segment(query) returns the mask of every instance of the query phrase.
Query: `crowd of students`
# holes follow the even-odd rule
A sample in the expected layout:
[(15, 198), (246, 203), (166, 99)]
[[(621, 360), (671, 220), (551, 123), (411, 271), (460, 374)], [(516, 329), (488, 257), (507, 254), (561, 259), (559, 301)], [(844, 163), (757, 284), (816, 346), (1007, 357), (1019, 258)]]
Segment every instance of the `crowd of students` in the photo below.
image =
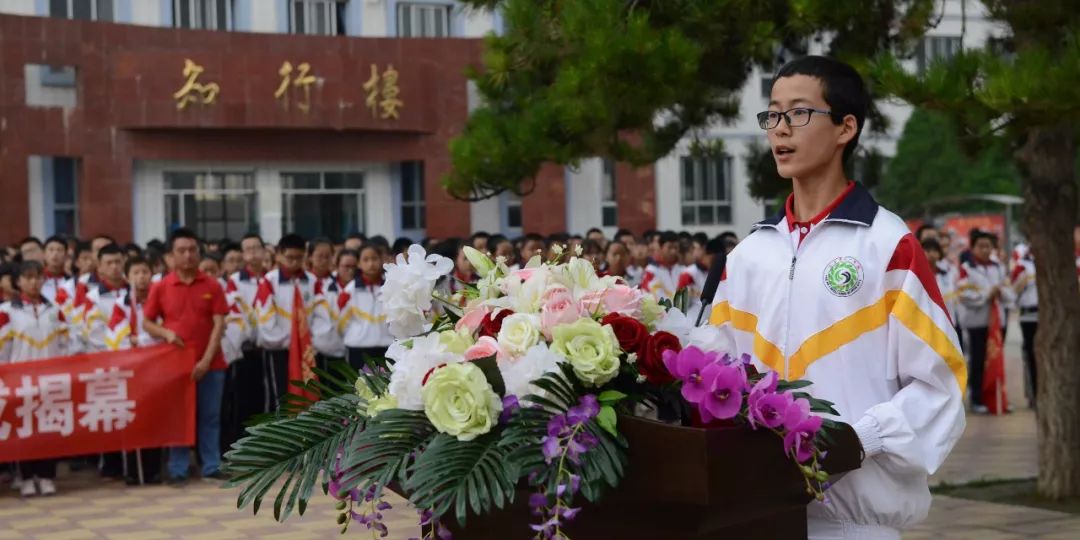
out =
[[(0, 254), (0, 363), (29, 361), (81, 353), (119, 350), (182, 341), (163, 320), (162, 294), (153, 294), (154, 285), (176, 273), (181, 258), (198, 257), (198, 274), (214, 279), (224, 296), (224, 328), (217, 346), (205, 357), (220, 355), (224, 362), (198, 367), (198, 453), (201, 477), (220, 478), (220, 455), (242, 434), (246, 418), (275, 410), (286, 389), (293, 314), (304, 311), (320, 366), (334, 359), (345, 359), (356, 369), (383, 355), (392, 341), (378, 302), (385, 264), (406, 251), (413, 241), (403, 238), (391, 243), (383, 237), (352, 234), (341, 242), (288, 234), (270, 246), (256, 233), (239, 239), (200, 241), (195, 255), (183, 253), (180, 240), (196, 238), (190, 231), (178, 230), (165, 242), (121, 245), (103, 234), (86, 241), (61, 237), (27, 238)], [(603, 274), (623, 277), (628, 283), (668, 298), (684, 287), (697, 299), (714, 254), (733, 249), (739, 239), (731, 232), (715, 237), (650, 230), (640, 237), (622, 229), (610, 240), (597, 228), (582, 236), (528, 234), (515, 239), (478, 232), (468, 238), (422, 239), (423, 248), (456, 261), (449, 288), (477, 279), (463, 249), (466, 245), (502, 258), (509, 267), (521, 266), (534, 256), (546, 257), (555, 243), (577, 251)], [(145, 449), (138, 452), (109, 454), (88, 458), (105, 477), (126, 477), (128, 483), (186, 482), (189, 472), (188, 449)], [(13, 484), (24, 497), (55, 494), (56, 460), (36, 460), (10, 465)], [(209, 385), (221, 371), (222, 384)]]

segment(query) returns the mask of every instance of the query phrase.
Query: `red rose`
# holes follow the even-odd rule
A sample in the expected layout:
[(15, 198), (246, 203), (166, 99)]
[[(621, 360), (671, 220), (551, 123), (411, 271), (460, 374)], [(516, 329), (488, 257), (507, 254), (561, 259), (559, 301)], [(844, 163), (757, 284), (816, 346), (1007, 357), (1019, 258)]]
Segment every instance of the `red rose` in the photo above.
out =
[(617, 313), (610, 313), (601, 320), (602, 324), (611, 326), (619, 342), (621, 349), (626, 353), (637, 352), (649, 337), (648, 331), (644, 324), (630, 317)]
[(668, 332), (660, 331), (649, 337), (638, 352), (637, 366), (640, 374), (646, 377), (649, 382), (656, 385), (662, 385), (670, 383), (675, 380), (663, 362), (662, 357), (665, 350), (681, 351), (682, 347), (677, 337)]
[(514, 312), (508, 309), (502, 309), (495, 313), (489, 313), (485, 315), (480, 324), (478, 335), (480, 337), (488, 336), (496, 339), (498, 333), (501, 329), (503, 320)]

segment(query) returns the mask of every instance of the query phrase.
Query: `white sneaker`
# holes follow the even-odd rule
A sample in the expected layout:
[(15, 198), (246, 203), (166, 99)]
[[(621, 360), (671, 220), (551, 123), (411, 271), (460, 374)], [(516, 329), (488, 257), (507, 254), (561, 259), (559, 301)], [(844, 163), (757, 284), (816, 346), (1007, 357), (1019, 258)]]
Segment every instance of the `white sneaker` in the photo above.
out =
[(38, 495), (37, 489), (35, 483), (32, 479), (24, 479), (21, 484), (20, 493), (22, 497), (32, 497)]
[(11, 489), (17, 491), (21, 489), (23, 482), (20, 476), (15, 475), (11, 482)]
[(55, 495), (57, 491), (54, 481), (51, 479), (39, 479), (37, 483), (41, 495), (48, 496)]
[(981, 405), (974, 405), (972, 408), (972, 412), (976, 414), (988, 414), (989, 410), (987, 406)]

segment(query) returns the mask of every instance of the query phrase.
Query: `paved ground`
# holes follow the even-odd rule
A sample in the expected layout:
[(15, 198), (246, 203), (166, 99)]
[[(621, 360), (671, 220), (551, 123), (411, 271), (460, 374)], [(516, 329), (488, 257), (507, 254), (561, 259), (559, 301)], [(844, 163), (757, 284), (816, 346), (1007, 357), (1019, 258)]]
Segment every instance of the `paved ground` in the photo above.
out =
[[(220, 483), (195, 481), (180, 489), (163, 486), (129, 488), (118, 482), (101, 481), (87, 473), (66, 473), (58, 482), (61, 494), (52, 498), (20, 500), (14, 492), (0, 489), (0, 539), (55, 540), (93, 538), (154, 540), (177, 538), (208, 539), (272, 538), (289, 539), (326, 538), (338, 535), (333, 500), (317, 497), (304, 517), (292, 517), (282, 525), (272, 519), (272, 501), (267, 501), (259, 516), (235, 510), (236, 491), (220, 489)], [(1033, 477), (1036, 473), (1035, 418), (1023, 397), (1019, 356), (1019, 328), (1011, 328), (1007, 345), (1009, 392), (1018, 411), (1002, 417), (971, 416), (963, 438), (932, 482), (962, 483), (980, 479)], [(1080, 539), (1080, 517), (1023, 507), (969, 501), (940, 496), (936, 497), (928, 520), (904, 535), (905, 540), (932, 539)], [(391, 540), (401, 540), (418, 536), (414, 512), (399, 499), (391, 501), (396, 507), (385, 514)], [(351, 529), (351, 537), (363, 532), (358, 529)]]

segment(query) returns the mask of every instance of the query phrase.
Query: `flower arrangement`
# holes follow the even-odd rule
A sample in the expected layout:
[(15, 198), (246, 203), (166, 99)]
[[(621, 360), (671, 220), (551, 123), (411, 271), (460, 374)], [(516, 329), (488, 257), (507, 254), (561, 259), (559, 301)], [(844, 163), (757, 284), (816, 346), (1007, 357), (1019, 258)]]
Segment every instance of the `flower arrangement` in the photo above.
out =
[(587, 261), (559, 249), (547, 262), (535, 257), (519, 270), (467, 247), (465, 253), (481, 278), (452, 296), (439, 284), (453, 264), (414, 245), (387, 267), (381, 299), (395, 340), (387, 352), (385, 362), (356, 373), (343, 364), (319, 373), (321, 379), (306, 384), (323, 398), (313, 404), (294, 395), (279, 417), (253, 427), (227, 456), (232, 485), (243, 486), (238, 504), (258, 506), (276, 478), (287, 477), (274, 502), (275, 516), (283, 520), (297, 504), (302, 512), (323, 469), (323, 490), (338, 498), (343, 530), (353, 522), (385, 537), (383, 490), (392, 488), (406, 495), (420, 511), (422, 523), (440, 539), (450, 534), (440, 521), (455, 517), (463, 526), (469, 511), (479, 515), (510, 503), (522, 483), (533, 492), (527, 499), (537, 521), (530, 525), (537, 538), (567, 538), (563, 526), (580, 512), (578, 496), (593, 502), (618, 484), (626, 464), (627, 441), (618, 432), (618, 415), (646, 412), (667, 421), (705, 427), (722, 422), (771, 431), (805, 476), (807, 493), (823, 499), (828, 476), (821, 466), (828, 430), (837, 424), (814, 413), (836, 414), (831, 405), (799, 390), (810, 383), (781, 381), (774, 372), (758, 373), (749, 355), (738, 356), (716, 327), (694, 327), (677, 304), (664, 302), (613, 277), (598, 275)]

